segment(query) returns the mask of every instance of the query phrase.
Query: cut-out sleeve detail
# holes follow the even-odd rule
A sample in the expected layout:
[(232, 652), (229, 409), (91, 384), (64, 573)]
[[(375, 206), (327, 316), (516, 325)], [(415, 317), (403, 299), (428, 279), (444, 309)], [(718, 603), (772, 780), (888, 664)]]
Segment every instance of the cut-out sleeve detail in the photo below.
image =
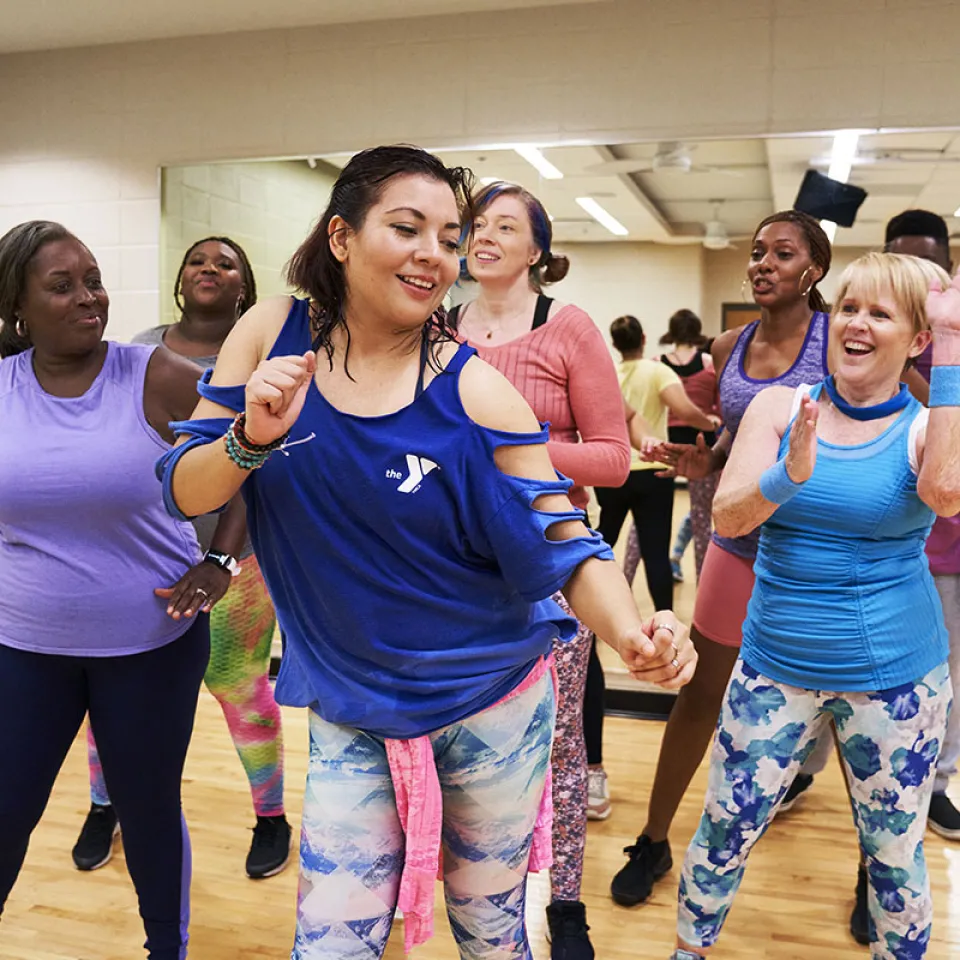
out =
[(573, 481), (557, 473), (555, 480), (540, 480), (509, 475), (499, 470), (493, 460), (493, 453), (498, 446), (544, 444), (549, 436), (549, 426), (545, 424), (539, 433), (514, 433), (480, 428), (490, 446), (491, 460), (490, 474), (482, 478), (475, 477), (474, 494), (483, 523), (484, 538), (491, 554), (500, 567), (507, 582), (529, 603), (549, 598), (565, 585), (584, 561), (592, 557), (614, 561), (613, 551), (594, 530), (585, 536), (556, 540), (548, 539), (548, 530), (555, 524), (572, 521), (586, 521), (583, 512), (572, 507), (562, 511), (542, 510), (534, 505), (540, 498), (552, 495), (566, 496), (573, 485)]
[[(168, 513), (175, 518), (182, 521), (195, 519), (184, 514), (175, 502), (172, 491), (173, 474), (180, 459), (189, 451), (199, 446), (215, 442), (224, 436), (231, 423), (230, 418), (211, 418), (195, 420), (170, 422), (170, 428), (176, 437), (186, 436), (190, 438), (184, 443), (169, 450), (158, 459), (155, 466), (155, 472), (162, 485), (162, 494), (165, 507)], [(225, 503), (219, 510), (210, 512), (219, 512), (225, 507)]]
[(214, 385), (210, 382), (213, 372), (213, 368), (207, 368), (198, 382), (197, 389), (200, 396), (212, 402), (226, 407), (239, 413), (245, 409), (246, 402), (245, 397), (245, 385), (228, 386)]

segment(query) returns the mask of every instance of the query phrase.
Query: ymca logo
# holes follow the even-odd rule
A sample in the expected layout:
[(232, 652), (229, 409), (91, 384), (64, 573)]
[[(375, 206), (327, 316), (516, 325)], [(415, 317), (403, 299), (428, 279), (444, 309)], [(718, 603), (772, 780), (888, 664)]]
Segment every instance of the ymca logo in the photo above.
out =
[(405, 493), (413, 493), (418, 490), (425, 476), (434, 470), (439, 469), (439, 465), (432, 460), (407, 453), (406, 458), (408, 476), (404, 479), (400, 471), (388, 468), (385, 475), (387, 479), (402, 480), (401, 484), (397, 487), (398, 492)]

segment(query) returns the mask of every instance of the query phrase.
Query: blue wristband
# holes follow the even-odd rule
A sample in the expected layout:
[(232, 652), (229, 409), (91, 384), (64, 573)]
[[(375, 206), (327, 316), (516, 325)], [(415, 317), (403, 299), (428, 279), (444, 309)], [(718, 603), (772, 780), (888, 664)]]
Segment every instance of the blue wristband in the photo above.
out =
[(947, 365), (945, 366), (932, 366), (931, 370), (929, 400), (928, 404), (930, 408), (950, 406), (960, 406), (960, 365)]
[(787, 471), (785, 459), (781, 459), (762, 473), (759, 479), (759, 486), (762, 496), (770, 502), (779, 505), (783, 504), (800, 492), (805, 483), (796, 483), (790, 478)]

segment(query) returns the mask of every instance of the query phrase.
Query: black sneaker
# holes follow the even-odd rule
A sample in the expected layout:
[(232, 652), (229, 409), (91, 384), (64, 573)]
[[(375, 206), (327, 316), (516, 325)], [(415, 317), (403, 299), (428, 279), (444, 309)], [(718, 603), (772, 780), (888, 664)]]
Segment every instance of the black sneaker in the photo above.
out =
[(78, 839), (72, 851), (72, 855), (76, 868), (82, 871), (92, 871), (105, 865), (112, 859), (114, 838), (119, 834), (120, 828), (114, 808), (110, 805), (101, 805), (93, 803), (90, 808)]
[(665, 840), (654, 844), (647, 835), (642, 835), (637, 838), (637, 844), (623, 848), (628, 857), (628, 862), (615, 876), (611, 884), (611, 894), (615, 902), (623, 906), (635, 906), (648, 899), (652, 891), (654, 883), (665, 875), (673, 866), (669, 842)]
[(257, 824), (253, 831), (253, 838), (250, 851), (246, 861), (246, 873), (252, 879), (262, 879), (273, 876), (281, 872), (289, 861), (291, 842), (291, 828), (284, 815), (271, 817), (257, 817)]
[(546, 909), (551, 949), (551, 960), (594, 960), (595, 952), (588, 935), (589, 928), (585, 918), (585, 905), (579, 901), (561, 901), (552, 901)]
[(791, 809), (803, 793), (810, 788), (815, 778), (811, 775), (798, 773), (788, 789), (780, 805), (778, 812), (785, 812)]
[(857, 943), (866, 946), (871, 944), (870, 921), (867, 899), (868, 895), (868, 878), (866, 869), (862, 864), (858, 869), (858, 873), (855, 897), (855, 904), (850, 919), (850, 932)]
[(960, 840), (960, 813), (945, 793), (937, 793), (932, 796), (929, 811), (928, 826), (941, 837), (952, 840)]

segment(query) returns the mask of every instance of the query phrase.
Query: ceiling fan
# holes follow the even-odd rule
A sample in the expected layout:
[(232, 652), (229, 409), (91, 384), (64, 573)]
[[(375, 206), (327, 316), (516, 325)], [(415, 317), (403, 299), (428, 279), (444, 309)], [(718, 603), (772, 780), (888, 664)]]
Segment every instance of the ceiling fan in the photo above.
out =
[(738, 177), (744, 176), (742, 170), (752, 168), (757, 165), (751, 164), (735, 164), (722, 167), (695, 164), (691, 154), (696, 150), (697, 144), (689, 145), (673, 141), (659, 143), (653, 158), (614, 159), (585, 167), (583, 173), (590, 175), (611, 176), (638, 173), (656, 173), (668, 171), (684, 174), (697, 173), (714, 173)]
[(747, 236), (739, 236), (731, 237), (724, 221), (720, 219), (720, 209), (723, 201), (715, 201), (714, 218), (704, 223), (704, 232), (701, 242), (705, 249), (716, 251), (737, 248), (733, 240), (740, 240), (751, 239)]

